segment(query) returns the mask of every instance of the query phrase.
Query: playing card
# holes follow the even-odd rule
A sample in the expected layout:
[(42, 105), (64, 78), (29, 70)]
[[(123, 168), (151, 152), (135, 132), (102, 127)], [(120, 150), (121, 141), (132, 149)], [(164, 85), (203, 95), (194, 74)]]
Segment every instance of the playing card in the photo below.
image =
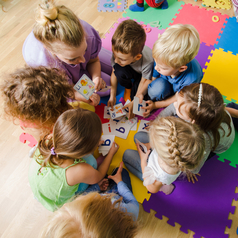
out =
[(137, 139), (135, 139), (136, 143), (138, 143), (140, 148), (144, 154), (145, 153), (147, 152), (147, 147)]
[(131, 125), (126, 124), (128, 123), (122, 123), (120, 120), (115, 126), (114, 124), (112, 128), (113, 132), (114, 135), (123, 139), (126, 139), (129, 133), (131, 126)]
[(102, 151), (107, 151), (107, 153), (110, 149), (115, 138), (115, 135), (102, 135), (101, 138), (102, 141), (103, 139), (104, 143), (99, 146), (99, 152)]
[(103, 118), (105, 119), (109, 119), (110, 117), (109, 109), (106, 105), (104, 108), (104, 114)]
[(123, 107), (122, 103), (120, 103), (118, 104), (113, 106), (113, 108), (109, 108), (109, 111), (112, 119), (114, 119), (125, 115), (126, 113), (124, 109), (121, 108)]
[(111, 90), (111, 86), (105, 86), (105, 88), (99, 90), (98, 92), (105, 92), (109, 90), (110, 88)]
[(143, 120), (141, 120), (140, 123), (138, 130), (138, 133), (140, 131), (144, 131), (149, 132), (145, 129), (149, 126), (149, 121)]
[(102, 124), (102, 130), (104, 135), (108, 135), (112, 134), (112, 127), (110, 122)]
[(91, 79), (85, 74), (82, 75), (82, 76), (74, 86), (74, 89), (78, 92), (84, 97), (88, 100), (89, 100), (90, 96), (94, 93), (95, 89), (95, 85)]
[(137, 115), (143, 116), (143, 114), (145, 111), (146, 110), (141, 108), (146, 106), (146, 103), (143, 99), (142, 103), (139, 103), (139, 99), (138, 97), (134, 97), (133, 104), (133, 112), (136, 116)]

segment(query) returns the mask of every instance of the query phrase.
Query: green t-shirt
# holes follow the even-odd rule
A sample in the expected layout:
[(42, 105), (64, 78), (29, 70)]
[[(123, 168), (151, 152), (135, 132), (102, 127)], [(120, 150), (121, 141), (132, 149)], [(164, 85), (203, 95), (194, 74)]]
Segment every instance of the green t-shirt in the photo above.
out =
[(78, 160), (75, 160), (74, 164), (71, 165), (65, 168), (62, 168), (56, 165), (55, 168), (49, 167), (43, 167), (35, 161), (40, 153), (38, 148), (37, 149), (30, 165), (28, 176), (30, 185), (33, 193), (37, 200), (45, 207), (50, 211), (54, 211), (61, 207), (65, 203), (71, 199), (75, 194), (78, 188), (79, 184), (71, 186), (67, 185), (66, 174), (66, 169), (79, 163), (83, 163), (86, 161), (82, 159)]

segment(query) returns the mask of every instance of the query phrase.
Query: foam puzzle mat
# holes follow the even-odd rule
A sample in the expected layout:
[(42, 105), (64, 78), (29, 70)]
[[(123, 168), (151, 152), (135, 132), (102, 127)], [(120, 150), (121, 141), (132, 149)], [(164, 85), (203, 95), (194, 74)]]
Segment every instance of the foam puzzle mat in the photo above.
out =
[[(217, 238), (229, 236), (223, 233), (231, 226), (231, 217), (235, 210), (234, 203), (238, 204), (237, 200), (238, 196), (235, 192), (237, 186), (238, 172), (237, 166), (238, 162), (237, 152), (238, 136), (237, 131), (234, 143), (225, 153), (217, 155), (205, 163), (201, 171), (201, 176), (196, 184), (189, 183), (185, 180), (175, 181), (176, 188), (172, 194), (167, 196), (160, 192), (153, 194), (148, 193), (141, 181), (132, 174), (130, 174), (133, 188), (133, 192), (137, 200), (143, 204), (144, 209), (148, 212), (152, 209), (157, 212), (156, 216), (160, 219), (164, 216), (168, 219), (167, 223), (173, 226), (176, 222), (181, 225), (180, 230), (186, 233), (188, 229), (196, 233), (193, 237)], [(202, 81), (214, 85), (224, 96), (224, 101), (227, 103), (231, 101), (236, 102), (238, 99), (238, 80), (236, 75), (236, 71), (238, 63), (238, 47), (237, 43), (238, 33), (238, 24), (235, 19), (226, 15), (202, 8), (173, 0), (168, 0), (169, 8), (165, 10), (152, 8), (145, 3), (145, 12), (131, 12), (128, 8), (121, 18), (111, 27), (102, 40), (103, 47), (111, 51), (111, 40), (112, 36), (120, 22), (126, 19), (132, 19), (143, 25), (147, 35), (146, 45), (152, 48), (159, 34), (163, 33), (166, 28), (177, 23), (188, 24), (192, 24), (198, 31), (200, 35), (200, 48), (196, 58), (203, 69), (204, 77)], [(116, 141), (120, 147), (110, 167), (109, 172), (120, 163), (125, 149), (136, 149), (133, 139), (136, 132), (131, 130), (126, 140), (116, 137)], [(96, 107), (96, 111), (102, 119), (104, 106), (108, 99), (102, 99), (102, 104)], [(117, 102), (121, 101), (124, 91), (121, 88), (117, 97)], [(153, 119), (161, 111), (157, 111), (148, 119)]]
[(98, 11), (101, 12), (99, 11), (108, 12), (117, 12), (117, 11), (121, 12), (125, 10), (127, 6), (127, 1), (125, 0), (99, 0), (98, 7)]
[(198, 238), (202, 236), (206, 238), (210, 237), (215, 238), (229, 237), (224, 233), (226, 226), (230, 227), (232, 221), (228, 219), (229, 212), (235, 213), (235, 207), (231, 206), (233, 199), (238, 199), (238, 194), (234, 192), (238, 183), (238, 176), (237, 169), (230, 166), (227, 161), (223, 162), (218, 161), (214, 156), (212, 159), (208, 160), (200, 171), (201, 177), (199, 177), (199, 181), (194, 184), (184, 181), (178, 181), (174, 182), (176, 188), (173, 193), (167, 196), (164, 194), (159, 192), (155, 194), (151, 194), (150, 200), (143, 202), (144, 210), (148, 212), (152, 209), (157, 212), (156, 217), (162, 220), (162, 215), (163, 215), (169, 218), (168, 223), (173, 226), (175, 222), (180, 224), (181, 226), (180, 230), (186, 233), (188, 229), (192, 230), (195, 233), (193, 237)]

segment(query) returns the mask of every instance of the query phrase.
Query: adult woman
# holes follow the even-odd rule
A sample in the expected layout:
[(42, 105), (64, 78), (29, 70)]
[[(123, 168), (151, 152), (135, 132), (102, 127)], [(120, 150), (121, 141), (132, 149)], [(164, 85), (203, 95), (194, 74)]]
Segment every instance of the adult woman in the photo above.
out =
[[(98, 34), (94, 28), (84, 21), (79, 19), (71, 10), (64, 6), (55, 6), (52, 0), (45, 0), (39, 6), (36, 15), (36, 22), (31, 33), (28, 36), (23, 45), (23, 56), (27, 64), (31, 66), (45, 66), (56, 67), (64, 69), (69, 78), (69, 82), (75, 85), (83, 74), (87, 74), (94, 82), (96, 91), (101, 89), (110, 84), (111, 65), (110, 63), (111, 53), (103, 49), (99, 55), (101, 48), (101, 40)], [(76, 100), (87, 102), (92, 105), (98, 105), (100, 97), (96, 94), (93, 94), (88, 101), (75, 90), (75, 96)], [(109, 91), (101, 93), (101, 97), (109, 94)]]

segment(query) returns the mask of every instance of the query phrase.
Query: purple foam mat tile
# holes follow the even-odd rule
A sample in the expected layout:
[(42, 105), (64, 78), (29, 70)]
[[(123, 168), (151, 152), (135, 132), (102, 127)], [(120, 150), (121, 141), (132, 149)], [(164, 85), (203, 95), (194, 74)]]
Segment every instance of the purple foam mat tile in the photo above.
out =
[(202, 42), (200, 45), (199, 51), (196, 57), (195, 57), (203, 69), (206, 69), (207, 67), (206, 62), (208, 61), (208, 57), (211, 56), (212, 56), (212, 52), (210, 51), (214, 51), (215, 47), (211, 45), (209, 47), (206, 43)]
[(125, 10), (127, 7), (127, 1), (125, 0), (99, 0), (98, 7), (99, 8), (97, 8), (99, 12), (101, 11), (106, 12), (110, 12), (114, 11), (115, 12), (119, 12), (117, 11), (121, 12), (125, 11)]
[(162, 215), (169, 218), (168, 223), (173, 226), (175, 222), (181, 225), (181, 229), (180, 230), (186, 233), (188, 229), (192, 230), (195, 234), (194, 237), (217, 238), (228, 237), (228, 235), (224, 233), (226, 226), (230, 227), (232, 221), (227, 219), (230, 212), (235, 213), (235, 207), (231, 205), (233, 198), (237, 200), (238, 194), (234, 192), (238, 183), (238, 169), (230, 166), (228, 161), (222, 162), (213, 157), (212, 159), (208, 160), (200, 171), (201, 177), (198, 178), (198, 182), (194, 184), (188, 182), (174, 181), (176, 188), (172, 194), (166, 196), (166, 195), (160, 192), (151, 195), (149, 201), (144, 200), (143, 205), (144, 209), (148, 212), (152, 209), (157, 212), (156, 217), (162, 220)]

